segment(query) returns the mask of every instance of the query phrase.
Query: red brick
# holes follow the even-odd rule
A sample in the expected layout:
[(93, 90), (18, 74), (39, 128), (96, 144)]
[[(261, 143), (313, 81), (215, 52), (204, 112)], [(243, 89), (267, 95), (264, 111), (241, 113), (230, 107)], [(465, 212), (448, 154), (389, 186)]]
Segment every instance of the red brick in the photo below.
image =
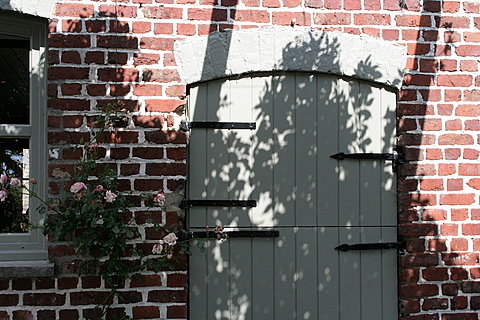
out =
[(431, 284), (413, 284), (411, 285), (404, 285), (400, 286), (400, 297), (408, 298), (417, 297), (424, 297), (437, 295), (439, 291), (437, 285)]
[(159, 130), (157, 131), (149, 131), (145, 132), (145, 138), (147, 142), (160, 144), (173, 143), (185, 144), (186, 142), (186, 135), (184, 132), (178, 131), (163, 131)]
[(440, 195), (440, 204), (443, 205), (469, 205), (474, 203), (475, 201), (474, 196), (475, 198), (475, 194), (471, 193), (473, 194), (446, 194)]
[(139, 84), (133, 86), (133, 94), (137, 96), (162, 96), (162, 85), (156, 84)]
[(449, 224), (445, 223), (440, 226), (440, 234), (444, 236), (454, 236), (458, 235), (458, 225), (456, 224)]
[(459, 119), (455, 119), (453, 120), (447, 120), (445, 123), (445, 129), (448, 131), (457, 131), (462, 130), (462, 121)]
[(32, 311), (28, 310), (15, 310), (11, 313), (13, 313), (13, 320), (32, 320), (34, 319)]
[(390, 15), (385, 14), (367, 13), (360, 13), (354, 15), (354, 24), (357, 25), (389, 25), (391, 24)]
[(170, 318), (187, 318), (187, 308), (186, 306), (178, 305), (170, 305), (172, 306), (167, 306), (167, 317)]
[(422, 213), (422, 220), (425, 221), (437, 221), (446, 220), (447, 217), (446, 214), (445, 210), (441, 209), (432, 209), (426, 208)]
[(79, 64), (81, 63), (81, 60), (79, 52), (75, 51), (66, 51), (62, 54), (61, 59), (62, 63)]
[(473, 160), (478, 160), (480, 151), (479, 151), (475, 149), (465, 148), (464, 151), (463, 157), (464, 159)]
[(463, 190), (463, 179), (448, 179), (447, 182), (447, 190), (450, 191), (459, 191)]
[(70, 292), (70, 301), (71, 305), (91, 305), (102, 304), (106, 302), (111, 301), (112, 297), (109, 292), (101, 291), (85, 291), (80, 292)]
[(480, 116), (480, 106), (476, 105), (459, 105), (455, 110), (455, 115), (458, 116), (472, 117), (476, 117)]
[(15, 290), (31, 290), (33, 284), (32, 279), (22, 278), (18, 279), (13, 279), (12, 282), (12, 289)]
[(187, 300), (187, 295), (185, 290), (153, 290), (148, 293), (148, 302), (171, 303), (177, 303), (186, 302)]
[(423, 223), (421, 224), (402, 224), (399, 228), (399, 234), (403, 236), (411, 236), (415, 237), (424, 236), (432, 236), (437, 234), (437, 225), (435, 224), (428, 223)]
[[(311, 24), (310, 19), (311, 21), (311, 17), (310, 13), (300, 12), (273, 12), (272, 19), (273, 24), (276, 25), (285, 25), (289, 26), (291, 24), (292, 20), (295, 20), (295, 25), (302, 26), (308, 26)], [(315, 16), (314, 19), (314, 23), (317, 23), (315, 19)]]
[(90, 84), (86, 86), (87, 92), (90, 96), (105, 96), (106, 94), (106, 86), (103, 84)]
[(130, 31), (130, 27), (127, 21), (120, 21), (116, 19), (110, 21), (110, 26), (109, 28), (110, 32), (119, 33), (129, 33)]
[(427, 268), (422, 271), (422, 276), (425, 280), (430, 281), (444, 281), (449, 279), (448, 270), (447, 268)]
[(431, 25), (430, 16), (424, 15), (421, 16), (417, 15), (402, 15), (400, 16), (396, 16), (395, 20), (397, 26), (408, 27), (430, 27)]
[(440, 136), (438, 141), (440, 145), (471, 145), (475, 142), (472, 136), (468, 134), (445, 134)]
[(462, 28), (469, 28), (470, 24), (470, 20), (468, 17), (464, 16), (437, 16), (436, 15), (435, 20), (436, 25), (442, 28), (451, 28), (455, 30)]
[(441, 149), (434, 149), (428, 148), (430, 149), (426, 149), (426, 159), (429, 160), (438, 160), (443, 159), (443, 153)]
[(23, 299), (24, 305), (33, 306), (61, 306), (65, 304), (66, 300), (65, 294), (49, 293), (25, 293)]
[(146, 33), (150, 32), (152, 30), (151, 25), (151, 23), (146, 21), (134, 21), (132, 24), (132, 32), (137, 34)]
[(77, 320), (79, 319), (78, 310), (74, 309), (64, 309), (59, 311), (59, 320)]
[(430, 239), (428, 242), (428, 250), (432, 252), (438, 252), (447, 251), (447, 247), (446, 240), (444, 239)]
[(160, 318), (160, 311), (158, 306), (137, 306), (133, 307), (133, 318), (136, 319), (156, 319)]
[(476, 61), (468, 60), (461, 60), (460, 63), (460, 71), (467, 72), (477, 72), (478, 70), (478, 65)]
[(181, 100), (165, 99), (148, 99), (147, 101), (146, 99), (145, 107), (147, 112), (170, 112), (174, 111), (180, 106), (184, 105), (186, 103), (185, 102)]
[(97, 39), (97, 46), (101, 48), (112, 48), (137, 49), (138, 47), (138, 38), (129, 36), (116, 36), (110, 35), (104, 36), (100, 35), (96, 37)]
[(264, 10), (235, 10), (235, 13), (231, 13), (233, 19), (236, 21), (243, 22), (247, 22), (266, 23), (270, 22), (270, 15), (268, 11)]
[(125, 82), (129, 82), (133, 81), (135, 82), (139, 80), (139, 74), (138, 70), (134, 69), (126, 68), (101, 68), (97, 70), (98, 79), (102, 81)]
[(451, 276), (451, 280), (457, 281), (458, 280), (467, 280), (469, 277), (469, 272), (464, 268), (458, 267), (454, 267), (450, 269)]
[(164, 156), (164, 148), (145, 147), (142, 147), (138, 148), (134, 148), (133, 151), (133, 157), (136, 157), (144, 159), (162, 159)]
[(472, 85), (472, 80), (473, 82), (472, 76), (468, 75), (438, 75), (437, 82), (439, 86), (461, 87), (467, 87)]
[(84, 4), (67, 3), (61, 4), (60, 3), (55, 5), (55, 16), (71, 17), (75, 17), (86, 18), (93, 16), (94, 12), (94, 8), (93, 4), (88, 5)]
[(86, 53), (85, 59), (85, 63), (89, 64), (91, 63), (104, 64), (105, 60), (105, 56), (103, 52), (97, 51), (90, 51)]
[(478, 253), (460, 253), (456, 252), (458, 253), (443, 253), (442, 255), (442, 259), (446, 266), (447, 265), (476, 265), (478, 262)]
[(400, 303), (400, 309), (402, 314), (416, 313), (420, 312), (420, 301), (417, 299), (412, 299), (410, 300), (402, 300)]
[(459, 174), (463, 176), (476, 176), (480, 175), (480, 165), (471, 163), (473, 164), (466, 163), (468, 164), (459, 164)]
[(48, 70), (48, 78), (51, 80), (59, 80), (74, 79), (78, 80), (83, 79), (88, 79), (89, 77), (89, 69), (87, 68), (65, 67), (50, 67)]
[(62, 290), (67, 289), (73, 289), (77, 288), (78, 284), (78, 278), (76, 277), (65, 277), (63, 278), (59, 278), (58, 281), (58, 289)]
[(85, 23), (87, 31), (93, 33), (105, 32), (106, 30), (106, 24), (104, 20), (86, 20)]
[(186, 287), (187, 285), (187, 275), (185, 274), (169, 274), (167, 277), (167, 286), (170, 287)]
[(90, 36), (86, 35), (82, 35), (72, 34), (68, 35), (62, 34), (54, 34), (50, 35), (48, 43), (49, 43), (50, 48), (87, 48), (91, 46)]
[(110, 16), (119, 17), (133, 18), (137, 17), (137, 7), (135, 6), (113, 5), (100, 5), (98, 10), (98, 14), (101, 16), (106, 17), (112, 17)]
[(342, 1), (340, 0), (324, 0), (324, 7), (327, 9), (341, 9), (342, 7)]
[(180, 81), (180, 77), (177, 70), (169, 69), (157, 70), (159, 69), (144, 69), (142, 75), (142, 79), (143, 81), (152, 82), (158, 82), (162, 83), (169, 82), (178, 82)]
[(135, 53), (134, 56), (134, 65), (149, 65), (156, 64), (158, 63), (160, 59), (160, 55), (155, 53)]
[(147, 163), (146, 166), (146, 174), (152, 176), (166, 176), (185, 175), (186, 173), (186, 165), (183, 163), (159, 163), (151, 164)]
[(165, 34), (169, 35), (173, 33), (174, 28), (173, 23), (155, 23), (154, 26), (154, 33), (157, 34)]
[(19, 295), (17, 294), (0, 294), (0, 306), (4, 307), (11, 306), (17, 306), (19, 302)]
[(437, 191), (444, 190), (443, 180), (441, 179), (424, 179), (420, 180), (420, 189), (426, 191)]
[(65, 84), (61, 85), (61, 90), (63, 95), (80, 95), (81, 93), (82, 85), (78, 84)]
[(450, 304), (451, 302), (451, 306), (452, 310), (457, 310), (466, 309), (468, 306), (468, 300), (466, 296), (458, 296), (453, 298), (452, 297)]
[(448, 299), (444, 298), (433, 298), (431, 299), (424, 299), (422, 305), (422, 310), (443, 310), (448, 309), (449, 306)]
[(468, 240), (463, 238), (455, 238), (451, 240), (450, 247), (452, 251), (467, 251), (468, 249)]
[[(226, 21), (227, 19), (227, 10), (223, 9), (211, 8), (189, 8), (187, 12), (188, 19), (191, 20), (217, 21)], [(180, 19), (181, 17), (181, 10), (180, 12)]]

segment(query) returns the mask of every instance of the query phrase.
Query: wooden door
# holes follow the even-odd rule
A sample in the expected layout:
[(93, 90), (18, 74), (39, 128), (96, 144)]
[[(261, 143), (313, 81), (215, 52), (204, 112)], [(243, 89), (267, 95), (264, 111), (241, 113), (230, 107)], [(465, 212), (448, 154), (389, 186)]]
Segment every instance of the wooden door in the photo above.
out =
[(346, 159), (342, 161), (329, 157), (337, 153), (392, 153), (395, 140), (395, 93), (362, 81), (321, 74), (285, 73), (213, 81), (189, 88), (189, 121), (242, 122), (255, 122), (256, 129), (229, 129), (191, 128), (188, 163), (189, 167), (187, 197), (191, 199), (218, 200), (256, 200), (256, 207), (191, 206), (187, 213), (189, 231), (204, 231), (206, 227), (222, 226), (230, 230), (278, 230), (280, 236), (269, 238), (233, 238), (223, 241), (209, 240), (205, 254), (192, 247), (189, 271), (190, 287), (189, 318), (193, 320), (232, 319), (278, 320), (287, 319), (397, 319), (397, 250), (338, 251), (334, 248), (342, 244), (393, 242), (397, 241), (396, 216), (396, 182), (391, 161)]

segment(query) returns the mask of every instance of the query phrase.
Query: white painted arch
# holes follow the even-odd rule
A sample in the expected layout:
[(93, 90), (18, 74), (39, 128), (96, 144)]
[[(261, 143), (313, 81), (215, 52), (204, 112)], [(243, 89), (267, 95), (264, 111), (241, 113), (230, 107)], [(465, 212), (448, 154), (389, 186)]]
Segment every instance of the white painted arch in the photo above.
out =
[(394, 44), (364, 35), (359, 36), (338, 32), (330, 32), (315, 30), (308, 28), (270, 27), (257, 29), (241, 30), (232, 30), (224, 32), (216, 32), (208, 35), (189, 38), (175, 42), (175, 55), (182, 79), (185, 83), (189, 84), (234, 75), (254, 72), (275, 71), (312, 71), (343, 75), (376, 82), (395, 87), (400, 89), (406, 62), (406, 47)]
[(54, 4), (55, 0), (0, 0), (0, 10), (12, 11), (44, 18), (48, 18), (52, 17), (53, 13)]

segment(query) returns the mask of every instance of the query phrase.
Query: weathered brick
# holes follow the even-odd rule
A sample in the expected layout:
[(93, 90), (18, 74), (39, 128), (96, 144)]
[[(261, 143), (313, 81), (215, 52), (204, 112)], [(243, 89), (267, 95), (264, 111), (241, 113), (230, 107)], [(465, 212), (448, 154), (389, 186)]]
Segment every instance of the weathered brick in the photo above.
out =
[(65, 304), (66, 300), (65, 294), (49, 293), (25, 293), (23, 297), (23, 301), (24, 305), (33, 306), (61, 306)]

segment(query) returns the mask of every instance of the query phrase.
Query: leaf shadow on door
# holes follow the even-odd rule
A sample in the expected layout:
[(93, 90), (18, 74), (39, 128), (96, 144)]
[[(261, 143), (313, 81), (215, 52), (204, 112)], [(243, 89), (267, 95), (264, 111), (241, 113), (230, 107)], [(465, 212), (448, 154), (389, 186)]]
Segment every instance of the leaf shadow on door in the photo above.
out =
[[(382, 214), (372, 223), (365, 202), (371, 202), (367, 191), (350, 193), (350, 184), (362, 185), (360, 166), (380, 167), (377, 172), (391, 175), (379, 184), (394, 198), (388, 237), (396, 237), (396, 217), (395, 184), (390, 164), (346, 162), (331, 159), (330, 155), (340, 152), (389, 152), (395, 138), (395, 98), (392, 108), (382, 109), (383, 114), (373, 116), (383, 93), (392, 96), (391, 91), (378, 85), (333, 74), (340, 71), (340, 61), (330, 58), (338, 55), (339, 46), (335, 39), (326, 45), (320, 42), (331, 40), (313, 37), (292, 41), (283, 51), (283, 61), (276, 72), (252, 74), (212, 81), (197, 92), (193, 120), (255, 122), (257, 130), (207, 130), (192, 134), (191, 145), (204, 141), (203, 155), (196, 149), (190, 151), (189, 198), (258, 200), (255, 208), (224, 208), (210, 207), (189, 210), (189, 228), (201, 230), (208, 226), (220, 225), (233, 229), (277, 229), (281, 237), (273, 239), (232, 239), (221, 242), (210, 242), (205, 259), (190, 260), (195, 268), (203, 270), (205, 278), (191, 284), (191, 298), (204, 297), (206, 308), (204, 319), (337, 319), (345, 309), (368, 313), (359, 296), (377, 288), (380, 301), (384, 288), (354, 287), (360, 277), (375, 278), (376, 274), (361, 269), (357, 253), (345, 257), (333, 249), (341, 241), (372, 241), (365, 230), (382, 222)], [(312, 71), (321, 63), (330, 63), (332, 74), (321, 74), (314, 72), (296, 72), (290, 68), (313, 60)], [(369, 58), (356, 67), (358, 74), (368, 74), (372, 80), (382, 77), (380, 72)], [(385, 211), (381, 201), (373, 210)], [(383, 267), (384, 261), (380, 258), (375, 263)], [(381, 232), (374, 241), (382, 241)], [(380, 124), (371, 122), (380, 117)], [(198, 170), (202, 170), (204, 177), (199, 177)], [(341, 279), (338, 270), (346, 275)]]

